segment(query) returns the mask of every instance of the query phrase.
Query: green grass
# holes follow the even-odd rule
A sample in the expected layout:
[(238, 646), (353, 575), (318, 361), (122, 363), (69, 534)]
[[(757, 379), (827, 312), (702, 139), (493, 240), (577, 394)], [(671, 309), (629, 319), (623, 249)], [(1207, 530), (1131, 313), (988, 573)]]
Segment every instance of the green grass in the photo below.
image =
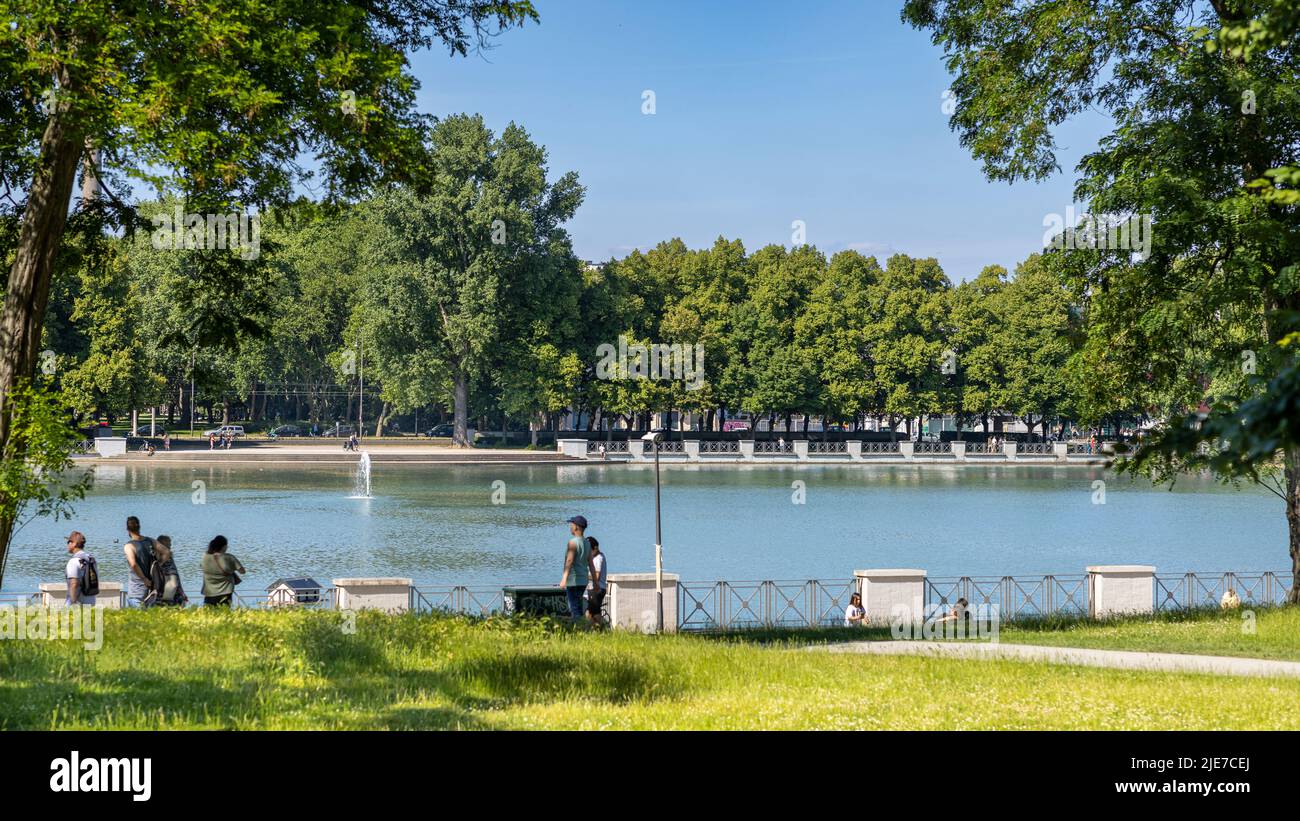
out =
[(85, 728), (767, 728), (913, 729), (926, 728), (1299, 728), (1300, 681), (1131, 672), (1038, 664), (813, 653), (798, 648), (797, 641), (834, 639), (835, 630), (792, 639), (775, 634), (709, 637), (573, 632), (544, 622), (470, 619), (425, 615), (357, 614), (354, 634), (343, 632), (344, 614), (331, 612), (109, 611), (101, 651), (89, 651), (78, 641), (0, 640), (0, 726), (6, 729)]
[[(1062, 617), (1022, 620), (1001, 625), (997, 640), (1006, 643), (1154, 652), (1213, 655), (1300, 661), (1300, 607), (1270, 607), (1236, 611), (1222, 611), (1216, 608), (1162, 613), (1152, 616), (1140, 616), (1098, 620)], [(821, 629), (776, 629), (724, 634), (716, 638), (728, 641), (737, 640), (755, 643), (785, 643), (801, 645), (870, 640), (892, 640), (888, 627), (862, 628), (834, 627)], [(1253, 632), (1250, 619), (1242, 616), (1247, 612), (1253, 615)]]
[(1018, 623), (1001, 631), (1000, 639), (1005, 642), (1104, 649), (1233, 656), (1300, 661), (1300, 607), (1255, 608), (1244, 611), (1199, 610), (1163, 613), (1155, 617), (1127, 618), (1096, 622), (1056, 618)]

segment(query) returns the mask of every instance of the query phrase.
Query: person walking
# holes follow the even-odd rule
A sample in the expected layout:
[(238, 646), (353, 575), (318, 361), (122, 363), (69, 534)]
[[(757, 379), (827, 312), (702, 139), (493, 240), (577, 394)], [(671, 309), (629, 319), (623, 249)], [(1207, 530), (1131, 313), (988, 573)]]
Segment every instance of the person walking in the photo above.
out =
[(601, 551), (598, 540), (594, 537), (588, 537), (591, 553), (591, 566), (592, 570), (588, 593), (587, 616), (594, 627), (604, 627), (603, 606), (607, 588), (606, 574), (607, 574), (605, 554)]
[(202, 557), (201, 564), (204, 579), (202, 590), (205, 606), (231, 606), (235, 586), (242, 581), (238, 574), (247, 572), (237, 557), (227, 552), (228, 540), (223, 535), (217, 535), (209, 544), (206, 554)]
[(565, 590), (571, 619), (574, 624), (581, 624), (584, 620), (583, 596), (590, 578), (595, 575), (591, 562), (591, 549), (589, 540), (584, 536), (588, 523), (584, 516), (578, 515), (566, 520), (570, 526), (571, 536), (566, 545), (564, 568), (560, 584)]
[(66, 605), (76, 605), (95, 606), (97, 602), (98, 586), (98, 575), (96, 559), (84, 549), (86, 541), (84, 535), (74, 530), (67, 538), (67, 552), (71, 555), (65, 567), (67, 587)]
[(129, 538), (123, 548), (128, 567), (127, 594), (127, 607), (142, 607), (152, 587), (151, 575), (154, 558), (154, 543), (152, 539), (140, 535), (140, 522), (136, 516), (128, 516), (126, 522), (127, 533)]
[(170, 451), (170, 436), (169, 432), (164, 432), (162, 438), (164, 451)]

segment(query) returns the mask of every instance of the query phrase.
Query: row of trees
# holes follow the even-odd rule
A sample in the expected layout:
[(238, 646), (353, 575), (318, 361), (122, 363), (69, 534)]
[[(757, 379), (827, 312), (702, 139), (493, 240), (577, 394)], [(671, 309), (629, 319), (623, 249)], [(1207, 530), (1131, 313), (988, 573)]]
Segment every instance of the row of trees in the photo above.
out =
[[(545, 155), (516, 125), (495, 137), (476, 116), (447, 118), (434, 129), (429, 162), (441, 175), (429, 192), (395, 186), (336, 214), (296, 208), (266, 222), (254, 285), (215, 309), (240, 326), (225, 345), (206, 345), (188, 315), (205, 256), (238, 254), (239, 250), (173, 250), (144, 233), (118, 240), (59, 280), (45, 326), (55, 380), (82, 415), (119, 415), (158, 403), (184, 418), (191, 379), (209, 416), (241, 405), (241, 418), (304, 418), (322, 422), (347, 414), (363, 369), (374, 404), (366, 415), (382, 433), (386, 418), (416, 410), (451, 409), (461, 438), (468, 418), (487, 416), (541, 429), (568, 408), (584, 412), (588, 425), (618, 421), (642, 427), (652, 411), (699, 412), (707, 428), (738, 412), (787, 418), (796, 413), (854, 425), (869, 416), (895, 422), (946, 412), (986, 426), (992, 414), (1014, 413), (1032, 429), (1082, 412), (1073, 366), (1083, 321), (1049, 256), (1032, 255), (1011, 275), (994, 265), (956, 287), (934, 260), (895, 255), (884, 264), (850, 250), (827, 257), (815, 248), (768, 246), (748, 255), (739, 240), (718, 239), (710, 249), (692, 250), (677, 239), (598, 267), (579, 264), (562, 226), (581, 202), (582, 190), (573, 174), (548, 183)], [(601, 378), (596, 350), (621, 338), (632, 344), (683, 343), (702, 350), (704, 381)], [(171, 214), (176, 204), (163, 201), (144, 214)]]

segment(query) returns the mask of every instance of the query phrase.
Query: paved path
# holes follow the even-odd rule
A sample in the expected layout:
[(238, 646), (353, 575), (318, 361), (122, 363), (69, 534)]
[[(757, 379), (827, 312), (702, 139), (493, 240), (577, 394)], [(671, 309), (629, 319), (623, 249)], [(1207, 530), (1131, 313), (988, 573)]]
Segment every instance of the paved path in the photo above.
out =
[(809, 650), (839, 653), (855, 653), (885, 655), (916, 655), (968, 659), (1004, 659), (1136, 670), (1260, 677), (1277, 676), (1300, 678), (1300, 662), (1218, 656), (1090, 649), (1001, 643), (972, 642), (887, 641), (883, 640), (816, 646)]

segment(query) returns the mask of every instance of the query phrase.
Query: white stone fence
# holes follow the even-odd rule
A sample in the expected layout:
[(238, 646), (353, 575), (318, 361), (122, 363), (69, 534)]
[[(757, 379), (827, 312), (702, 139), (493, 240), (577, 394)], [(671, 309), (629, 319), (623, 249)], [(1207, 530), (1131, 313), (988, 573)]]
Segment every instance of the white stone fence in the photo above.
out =
[[(1151, 565), (1090, 565), (1081, 573), (1038, 576), (930, 577), (924, 569), (867, 569), (855, 571), (853, 577), (827, 580), (682, 582), (677, 574), (663, 574), (664, 621), (666, 632), (833, 626), (842, 624), (851, 594), (860, 593), (869, 623), (889, 624), (900, 606), (922, 618), (947, 610), (964, 597), (972, 611), (994, 606), (1003, 621), (1058, 616), (1100, 618), (1219, 606), (1226, 591), (1232, 588), (1243, 606), (1271, 606), (1283, 604), (1292, 581), (1290, 572), (1230, 572), (1161, 574)], [(241, 607), (305, 606), (318, 609), (443, 612), (482, 616), (504, 613), (503, 586), (417, 586), (410, 578), (339, 578), (305, 604), (269, 594), (236, 594), (234, 604)], [(654, 573), (610, 574), (605, 612), (612, 626), (652, 633), (658, 613)], [(62, 607), (67, 590), (61, 583), (40, 584), (40, 593), (0, 593), (0, 605)], [(101, 582), (100, 607), (122, 607), (121, 584)]]
[[(695, 463), (755, 462), (760, 463), (882, 463), (981, 464), (1016, 462), (1029, 464), (1076, 463), (1102, 463), (1109, 457), (1105, 454), (1093, 452), (1086, 446), (1063, 442), (1022, 443), (1006, 442), (995, 449), (983, 443), (956, 441), (945, 442), (909, 441), (884, 442), (851, 440), (826, 442), (804, 439), (784, 441), (762, 439), (717, 441), (697, 440), (670, 441), (661, 444), (659, 455), (661, 461)], [(583, 460), (649, 462), (655, 459), (654, 446), (637, 439), (605, 442), (597, 439), (559, 439), (556, 448), (563, 455)]]

